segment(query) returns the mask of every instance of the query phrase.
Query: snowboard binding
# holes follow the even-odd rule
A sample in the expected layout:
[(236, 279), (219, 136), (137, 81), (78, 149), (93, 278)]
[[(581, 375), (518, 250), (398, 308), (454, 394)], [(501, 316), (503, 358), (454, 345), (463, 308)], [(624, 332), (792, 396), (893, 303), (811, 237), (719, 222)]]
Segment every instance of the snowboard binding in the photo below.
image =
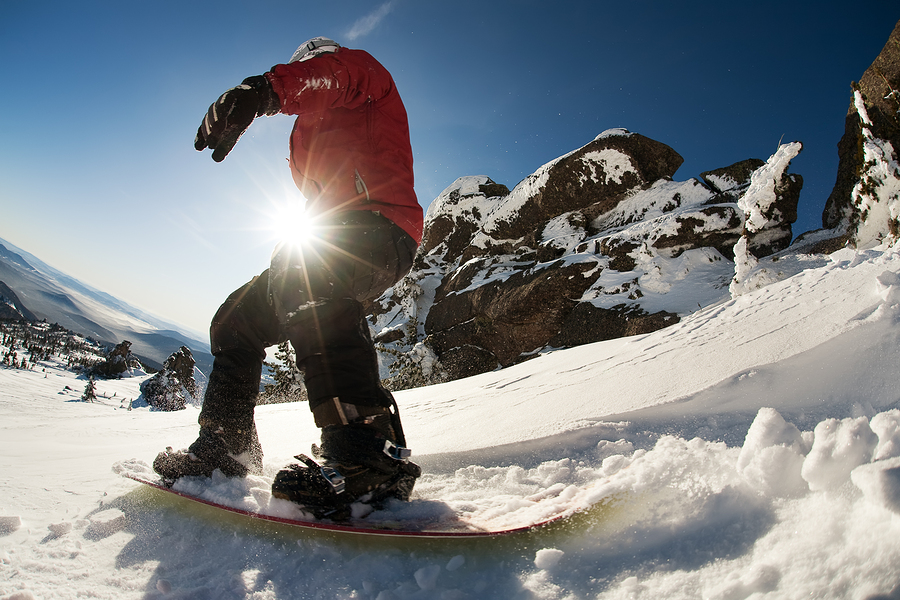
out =
[(384, 455), (389, 462), (377, 466), (367, 465), (341, 464), (320, 455), (321, 463), (303, 454), (295, 456), (299, 463), (292, 463), (277, 473), (272, 484), (272, 496), (299, 504), (317, 518), (338, 521), (348, 520), (352, 514), (351, 505), (355, 503), (367, 504), (377, 508), (392, 498), (408, 501), (416, 480), (421, 474), (421, 467), (399, 456), (408, 456), (408, 450), (394, 446), (390, 441), (386, 441)]

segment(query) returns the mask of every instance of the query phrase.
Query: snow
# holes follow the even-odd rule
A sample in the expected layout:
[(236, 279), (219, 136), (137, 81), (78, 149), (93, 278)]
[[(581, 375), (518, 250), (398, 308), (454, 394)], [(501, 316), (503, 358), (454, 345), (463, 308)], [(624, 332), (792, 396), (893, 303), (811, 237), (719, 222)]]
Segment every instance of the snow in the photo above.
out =
[(610, 182), (621, 183), (623, 174), (636, 171), (628, 155), (615, 149), (609, 148), (598, 151), (587, 152), (579, 158), (590, 170), (592, 182), (606, 184)]
[[(79, 402), (86, 381), (54, 364), (41, 363), (30, 372), (0, 367), (0, 598), (242, 598), (258, 600), (296, 598), (400, 599), (417, 598), (648, 598), (761, 599), (898, 597), (900, 550), (900, 247), (883, 246), (787, 261), (779, 280), (690, 314), (675, 325), (650, 334), (545, 353), (512, 368), (396, 394), (415, 459), (425, 469), (412, 502), (396, 509), (401, 516), (442, 502), (502, 521), (532, 518), (552, 506), (593, 506), (558, 528), (501, 540), (387, 540), (291, 530), (234, 516), (155, 492), (114, 474), (112, 464), (129, 459), (148, 462), (167, 445), (183, 447), (196, 437), (197, 407), (170, 413), (127, 407), (145, 376), (98, 382), (99, 403)], [(263, 478), (215, 481), (223, 495), (240, 488), (255, 503), (269, 503), (264, 480), (318, 438), (306, 405), (258, 406), (257, 422), (266, 457)]]
[(662, 180), (655, 181), (650, 188), (640, 191), (618, 203), (615, 208), (600, 216), (593, 223), (595, 229), (600, 231), (635, 223), (638, 227), (643, 222), (648, 222), (647, 229), (653, 229), (652, 220), (664, 217), (672, 208), (665, 205), (673, 203), (673, 198), (679, 198), (679, 207), (698, 207), (712, 198), (713, 194), (695, 179), (682, 182)]
[(490, 179), (486, 176), (464, 176), (457, 179), (440, 194), (429, 206), (425, 218), (429, 222), (439, 215), (454, 218), (482, 207), (484, 199), (480, 192), (480, 186), (486, 184)]
[(599, 134), (595, 137), (595, 140), (605, 139), (613, 137), (629, 137), (634, 135), (626, 129), (622, 128), (612, 128), (604, 131)]

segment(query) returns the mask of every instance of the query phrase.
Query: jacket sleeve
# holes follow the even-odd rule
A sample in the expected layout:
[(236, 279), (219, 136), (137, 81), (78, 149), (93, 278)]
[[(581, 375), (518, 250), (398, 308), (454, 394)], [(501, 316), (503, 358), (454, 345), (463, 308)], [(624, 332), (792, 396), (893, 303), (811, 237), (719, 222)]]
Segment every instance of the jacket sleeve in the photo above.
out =
[(338, 108), (355, 109), (370, 100), (377, 100), (388, 95), (393, 87), (393, 81), (386, 69), (365, 51), (341, 48), (337, 53), (326, 53), (305, 61), (275, 65), (266, 75), (280, 100), (282, 113), (296, 115)]

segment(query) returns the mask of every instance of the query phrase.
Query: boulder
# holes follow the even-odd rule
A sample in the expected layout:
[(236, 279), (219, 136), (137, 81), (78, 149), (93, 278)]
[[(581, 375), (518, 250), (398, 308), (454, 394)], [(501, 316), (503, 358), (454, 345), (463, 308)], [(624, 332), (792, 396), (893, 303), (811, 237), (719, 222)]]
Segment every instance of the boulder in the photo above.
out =
[(527, 236), (554, 217), (591, 206), (593, 212), (600, 214), (610, 211), (635, 190), (647, 188), (655, 181), (671, 178), (683, 162), (683, 158), (669, 146), (623, 129), (606, 131), (587, 145), (544, 166), (493, 207), (493, 211), (485, 223), (485, 228), (495, 239), (512, 239)]
[(164, 371), (168, 371), (172, 373), (177, 380), (181, 383), (192, 397), (197, 397), (198, 393), (198, 388), (195, 379), (195, 360), (189, 348), (185, 346), (181, 346), (179, 350), (170, 355), (164, 363)]
[(92, 369), (90, 374), (106, 378), (117, 378), (130, 369), (144, 369), (139, 360), (130, 350), (132, 345), (131, 341), (123, 340), (112, 349), (108, 354), (105, 361)]
[(162, 370), (143, 382), (140, 387), (143, 399), (150, 407), (163, 411), (173, 411), (185, 409), (187, 404), (199, 401), (199, 390), (194, 376), (195, 372), (195, 363), (189, 347), (183, 346), (166, 359)]

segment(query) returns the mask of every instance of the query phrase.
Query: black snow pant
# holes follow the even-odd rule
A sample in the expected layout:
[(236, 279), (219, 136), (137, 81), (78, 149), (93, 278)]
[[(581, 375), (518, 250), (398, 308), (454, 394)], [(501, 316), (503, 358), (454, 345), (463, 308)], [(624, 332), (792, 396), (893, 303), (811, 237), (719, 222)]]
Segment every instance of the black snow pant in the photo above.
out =
[(303, 371), (311, 410), (337, 397), (342, 403), (365, 407), (392, 407), (393, 397), (381, 386), (376, 354), (361, 302), (376, 298), (410, 271), (417, 245), (413, 238), (389, 220), (372, 211), (348, 211), (319, 224), (315, 241), (298, 246), (282, 245), (275, 251), (270, 268), (231, 294), (215, 314), (210, 328), (211, 348), (214, 360), (200, 416), (200, 424), (215, 423), (245, 431), (251, 430), (266, 348), (289, 340), (296, 353), (298, 367)]

